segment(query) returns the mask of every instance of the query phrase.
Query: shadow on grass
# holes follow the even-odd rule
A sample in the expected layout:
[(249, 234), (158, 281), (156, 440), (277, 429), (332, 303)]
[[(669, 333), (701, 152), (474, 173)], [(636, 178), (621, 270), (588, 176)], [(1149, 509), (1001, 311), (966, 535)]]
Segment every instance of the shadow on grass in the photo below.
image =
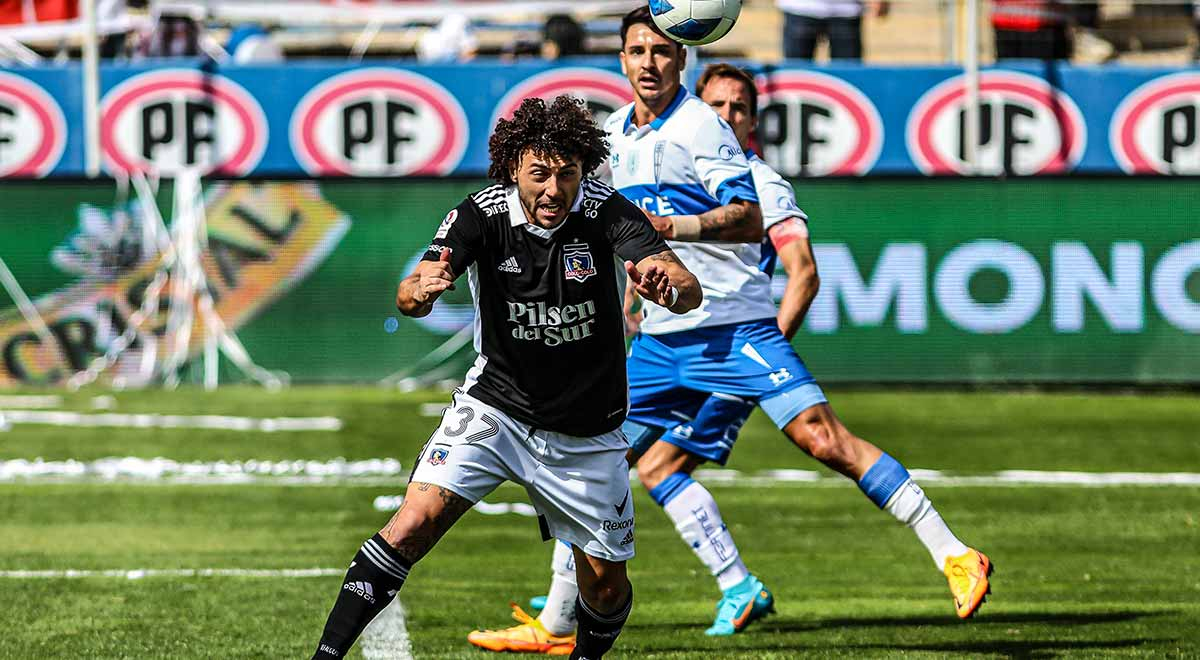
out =
[(923, 651), (961, 655), (1001, 655), (1012, 658), (1037, 658), (1054, 657), (1064, 652), (1081, 651), (1088, 655), (1099, 652), (1136, 648), (1153, 641), (1161, 641), (1142, 638), (1134, 639), (1073, 641), (1069, 640), (1004, 640), (907, 644), (873, 644), (847, 645), (843, 648), (850, 650), (883, 650), (900, 652)]
[(1169, 611), (1118, 611), (1114, 612), (1080, 613), (1041, 613), (1037, 612), (981, 614), (967, 623), (952, 616), (907, 616), (864, 618), (839, 618), (808, 620), (767, 620), (756, 625), (760, 630), (771, 632), (794, 632), (838, 628), (908, 627), (915, 626), (960, 626), (996, 624), (1035, 623), (1071, 626), (1128, 622), (1144, 618), (1155, 617), (1173, 613)]
[[(980, 627), (992, 624), (1016, 624), (1027, 623), (1072, 626), (1131, 622), (1140, 619), (1175, 614), (1173, 610), (1153, 611), (1125, 611), (1086, 613), (1048, 613), (1034, 612), (982, 614), (968, 622), (963, 621), (949, 615), (811, 619), (793, 619), (773, 617), (753, 625), (749, 631), (767, 633), (791, 633), (835, 629), (919, 627), (923, 626), (956, 627)], [(690, 628), (703, 631), (709, 624), (698, 622), (691, 624), (675, 621), (631, 625), (627, 629), (675, 631)]]
[(838, 655), (851, 656), (866, 655), (877, 658), (882, 651), (887, 655), (917, 652), (926, 652), (969, 657), (988, 655), (1023, 659), (1052, 658), (1064, 653), (1081, 653), (1085, 656), (1102, 655), (1139, 648), (1146, 644), (1171, 644), (1171, 640), (1136, 638), (1109, 640), (1061, 640), (1043, 639), (1021, 640), (978, 640), (953, 642), (897, 643), (852, 643), (838, 642), (815, 644), (796, 644), (766, 639), (761, 647), (744, 645), (727, 651), (735, 655), (725, 655), (721, 651), (691, 647), (655, 647), (643, 651), (651, 655), (662, 653), (693, 653), (711, 658), (732, 657), (751, 657), (755, 650), (766, 653), (790, 653), (798, 655)]

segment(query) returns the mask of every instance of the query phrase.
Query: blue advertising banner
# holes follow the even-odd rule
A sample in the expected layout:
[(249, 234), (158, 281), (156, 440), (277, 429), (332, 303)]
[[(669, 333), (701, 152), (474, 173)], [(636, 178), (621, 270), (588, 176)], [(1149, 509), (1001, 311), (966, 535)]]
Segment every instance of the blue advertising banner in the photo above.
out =
[[(108, 65), (101, 70), (101, 135), (104, 169), (110, 173), (149, 168), (167, 176), (188, 166), (223, 175), (351, 176), (480, 175), (487, 170), (487, 139), (497, 118), (509, 114), (522, 98), (575, 93), (601, 120), (631, 98), (615, 58), (582, 59), (565, 66), (477, 62), (466, 65), (420, 65), (398, 62), (358, 66), (341, 63), (299, 62), (276, 66), (225, 66), (192, 63)], [(1019, 175), (1079, 173), (1200, 174), (1200, 70), (1027, 65), (984, 70), (980, 83), (978, 174)], [(961, 70), (952, 67), (774, 66), (748, 65), (758, 76), (762, 97), (758, 148), (786, 176), (851, 176), (871, 174), (965, 175), (965, 88)], [(84, 167), (81, 70), (75, 66), (0, 71), (0, 177), (80, 176)]]

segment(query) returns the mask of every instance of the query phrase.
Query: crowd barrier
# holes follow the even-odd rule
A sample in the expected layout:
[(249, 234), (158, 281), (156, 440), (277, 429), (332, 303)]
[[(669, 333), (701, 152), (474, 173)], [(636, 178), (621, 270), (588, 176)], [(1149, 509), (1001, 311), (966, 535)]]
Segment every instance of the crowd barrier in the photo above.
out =
[[(631, 98), (615, 58), (587, 59), (570, 65), (475, 63), (459, 66), (400, 63), (360, 65), (299, 62), (278, 66), (109, 65), (102, 68), (100, 133), (103, 166), (109, 174), (147, 168), (169, 176), (187, 166), (229, 176), (482, 176), (487, 170), (487, 138), (496, 119), (509, 113), (522, 98), (570, 93), (582, 97), (601, 120)], [(1200, 174), (1200, 72), (1195, 70), (1028, 65), (984, 70), (980, 80), (979, 146), (975, 174)], [(840, 65), (819, 68), (748, 66), (759, 74), (764, 97), (759, 146), (767, 160), (787, 176), (934, 175), (969, 173), (964, 142), (965, 91), (962, 70), (950, 67), (893, 68)], [(80, 68), (64, 66), (0, 71), (0, 176), (80, 176), (85, 162)]]
[[(821, 382), (1051, 382), (1200, 383), (1200, 227), (1192, 210), (1200, 207), (1200, 187), (1183, 180), (1138, 177), (987, 179), (796, 179), (799, 201), (809, 214), (822, 286), (795, 344)], [(296, 381), (375, 381), (406, 369), (435, 370), (428, 355), (471, 324), (473, 312), (465, 286), (447, 295), (427, 318), (399, 317), (393, 305), (395, 286), (420, 257), (444, 214), (484, 181), (415, 179), (408, 181), (312, 180), (207, 183), (208, 242), (203, 261), (219, 312), (263, 367), (288, 371)], [(140, 211), (135, 203), (115, 202), (111, 182), (0, 182), (4, 223), (0, 231), (0, 250), (52, 329), (53, 345), (47, 346), (4, 297), (0, 297), (0, 385), (58, 383), (107, 349), (143, 302), (159, 258), (138, 244)], [(168, 292), (142, 341), (127, 353), (114, 374), (145, 368), (165, 325)], [(449, 373), (460, 376), (470, 358), (469, 343), (450, 360)], [(171, 193), (164, 183), (159, 203), (169, 220)], [(192, 355), (202, 349), (196, 332)]]

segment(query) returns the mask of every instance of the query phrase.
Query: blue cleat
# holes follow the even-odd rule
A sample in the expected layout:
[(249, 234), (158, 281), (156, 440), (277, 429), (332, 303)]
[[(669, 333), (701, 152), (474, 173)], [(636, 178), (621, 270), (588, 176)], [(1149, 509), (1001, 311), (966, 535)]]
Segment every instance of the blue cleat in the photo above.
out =
[(711, 636), (729, 636), (741, 631), (754, 621), (775, 612), (773, 594), (752, 574), (741, 583), (725, 591), (717, 607), (717, 613), (714, 623), (704, 634)]
[(530, 597), (529, 604), (531, 608), (538, 610), (544, 609), (547, 601), (547, 595), (539, 595), (541, 596)]

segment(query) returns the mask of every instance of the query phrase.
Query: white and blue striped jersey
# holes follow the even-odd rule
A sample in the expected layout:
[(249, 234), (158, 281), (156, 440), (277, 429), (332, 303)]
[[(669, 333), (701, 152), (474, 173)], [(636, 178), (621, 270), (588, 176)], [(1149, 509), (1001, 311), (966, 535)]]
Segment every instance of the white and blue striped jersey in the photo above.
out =
[[(682, 88), (660, 117), (641, 127), (633, 125), (633, 103), (612, 113), (605, 125), (612, 149), (609, 165), (613, 184), (629, 201), (658, 216), (701, 214), (738, 199), (760, 202), (749, 162), (728, 125), (706, 104)], [(775, 317), (769, 277), (761, 268), (762, 250), (760, 244), (668, 241), (673, 250), (701, 284), (705, 301), (698, 308), (680, 316), (647, 301), (641, 332), (654, 335)]]
[[(792, 218), (797, 218), (807, 223), (808, 217), (796, 202), (794, 190), (790, 183), (780, 175), (756, 154), (751, 151), (747, 155), (759, 200), (765, 229), (769, 230), (774, 224)], [(773, 276), (777, 260), (777, 253), (769, 236), (764, 236), (760, 258), (760, 269), (769, 277)]]

